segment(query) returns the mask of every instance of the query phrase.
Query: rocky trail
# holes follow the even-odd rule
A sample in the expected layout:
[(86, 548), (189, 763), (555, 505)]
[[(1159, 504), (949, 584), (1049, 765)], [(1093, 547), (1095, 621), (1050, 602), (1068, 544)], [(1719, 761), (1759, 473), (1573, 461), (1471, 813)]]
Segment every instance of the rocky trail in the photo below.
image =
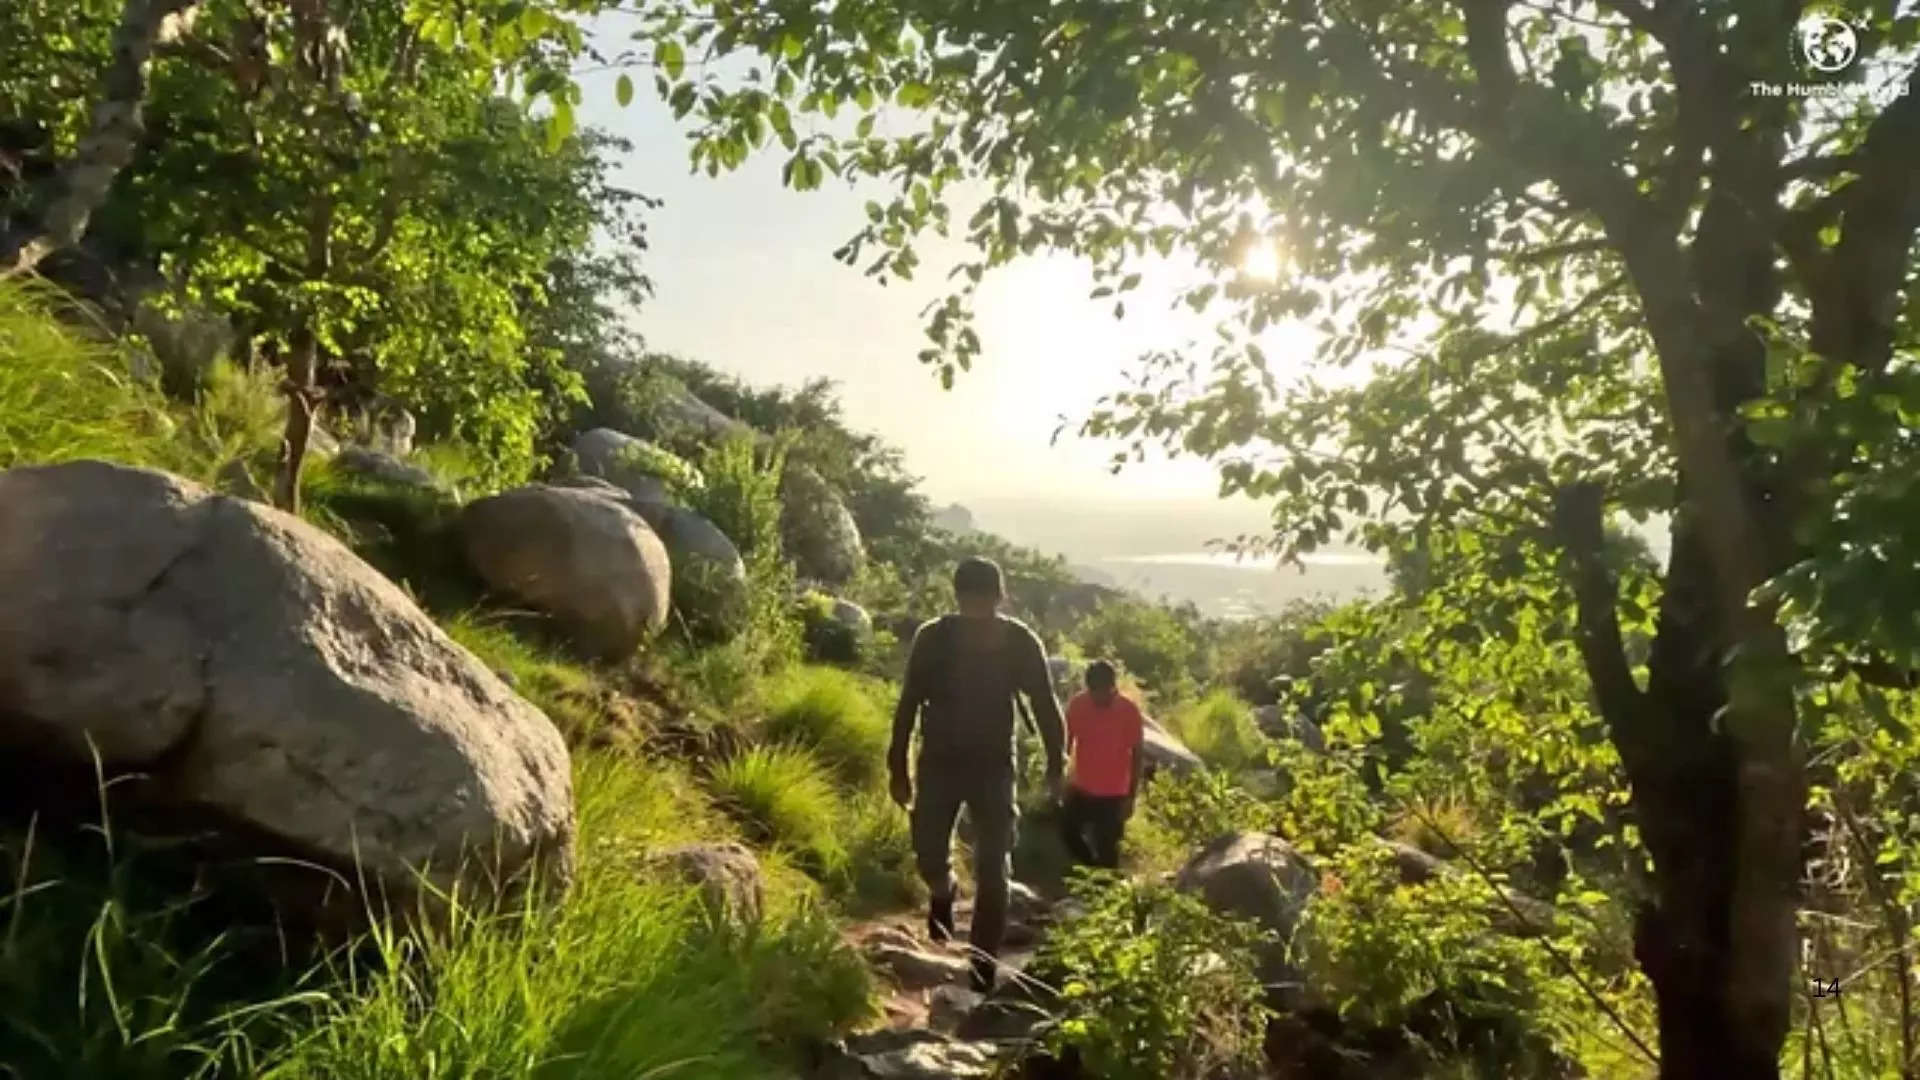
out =
[(999, 978), (992, 993), (984, 996), (970, 989), (966, 930), (971, 921), (972, 900), (964, 895), (955, 904), (957, 939), (936, 944), (927, 936), (923, 910), (903, 911), (862, 920), (846, 926), (842, 937), (870, 963), (884, 992), (879, 1019), (874, 1025), (830, 1048), (815, 1076), (825, 1080), (966, 1080), (996, 1076), (1031, 1050), (1048, 1015), (1039, 1004), (1049, 989), (1025, 973), (1057, 908), (1029, 887), (1016, 883)]

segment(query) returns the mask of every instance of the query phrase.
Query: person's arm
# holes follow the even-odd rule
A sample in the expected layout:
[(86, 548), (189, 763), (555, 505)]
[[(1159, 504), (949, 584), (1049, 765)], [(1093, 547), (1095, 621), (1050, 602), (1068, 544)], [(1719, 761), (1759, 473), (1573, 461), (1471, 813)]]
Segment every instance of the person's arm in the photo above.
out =
[(1050, 783), (1058, 781), (1064, 774), (1065, 727), (1059, 702), (1055, 696), (1044, 650), (1036, 636), (1028, 629), (1022, 635), (1021, 649), (1023, 656), (1019, 666), (1020, 688), (1031, 704), (1033, 717), (1047, 756), (1047, 776)]
[(908, 797), (899, 801), (909, 801), (911, 789), (904, 784), (908, 778), (908, 758), (911, 739), (920, 711), (929, 691), (927, 670), (933, 649), (931, 623), (918, 629), (911, 644), (899, 698), (895, 709), (887, 762), (893, 788), (898, 799), (904, 786)]

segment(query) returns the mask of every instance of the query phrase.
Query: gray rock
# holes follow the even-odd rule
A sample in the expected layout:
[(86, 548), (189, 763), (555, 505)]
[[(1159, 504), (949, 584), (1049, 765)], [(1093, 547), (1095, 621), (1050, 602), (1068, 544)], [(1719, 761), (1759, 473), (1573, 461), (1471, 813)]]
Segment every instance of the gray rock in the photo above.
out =
[(270, 495), (257, 481), (245, 462), (236, 458), (223, 464), (216, 475), (216, 485), (222, 493), (250, 501), (261, 503), (270, 503)]
[(820, 1076), (825, 1080), (986, 1080), (994, 1075), (1007, 1052), (993, 1043), (959, 1041), (933, 1031), (916, 1029), (901, 1031), (884, 1031), (849, 1039), (838, 1045)]
[(1029, 885), (1017, 880), (1010, 882), (1008, 911), (1013, 920), (1029, 923), (1047, 923), (1052, 913), (1052, 904)]
[(607, 428), (596, 428), (580, 434), (573, 442), (572, 448), (580, 473), (608, 481), (642, 503), (669, 504), (673, 501), (670, 470), (682, 471), (685, 478), (697, 477), (697, 472), (677, 456), (647, 441)]
[(1204, 762), (1180, 740), (1155, 722), (1149, 719), (1144, 732), (1142, 749), (1149, 767), (1165, 769), (1174, 774), (1184, 774), (1203, 768)]
[[(153, 806), (187, 810), (227, 825), (234, 839), (351, 872), (353, 866), (395, 900), (415, 895), (417, 869), (443, 888), (463, 878), (469, 895), (486, 893), (496, 877), (538, 862), (561, 880), (570, 870), (573, 818), (568, 751), (551, 723), (436, 627), (403, 592), (334, 539), (297, 518), (158, 472), (89, 461), (0, 472), (0, 721), (0, 741), (12, 756), (91, 772), (94, 751), (110, 774), (137, 770), (148, 777), (131, 789)], [(309, 901), (319, 907), (332, 879), (314, 873)]]
[(815, 471), (805, 465), (789, 464), (783, 473), (780, 493), (782, 504), (780, 524), (784, 546), (801, 574), (832, 585), (843, 585), (857, 575), (865, 563), (865, 550), (856, 522), (840, 496)]
[(904, 990), (920, 990), (951, 983), (966, 976), (969, 970), (967, 961), (960, 956), (918, 948), (904, 947), (892, 941), (871, 941), (865, 949), (866, 956), (876, 969), (886, 972)]
[(671, 593), (672, 567), (667, 548), (645, 521), (622, 504), (589, 491), (543, 485), (531, 485), (472, 502), (461, 512), (460, 531), (467, 561), (489, 586), (555, 616), (584, 650), (608, 659), (623, 659), (667, 622)]
[(714, 636), (729, 637), (742, 631), (750, 615), (751, 598), (746, 566), (735, 544), (714, 524), (694, 511), (666, 504), (636, 504), (637, 508), (663, 541), (671, 559), (674, 606), (691, 625)]
[(1216, 912), (1256, 921), (1271, 937), (1259, 960), (1262, 982), (1282, 989), (1281, 1000), (1299, 1002), (1303, 989), (1301, 973), (1291, 960), (1289, 950), (1300, 919), (1320, 888), (1320, 875), (1310, 862), (1283, 839), (1264, 833), (1242, 833), (1223, 836), (1201, 849), (1181, 870), (1174, 881), (1177, 888), (1196, 894)]
[[(928, 1000), (928, 1025), (934, 1030), (951, 1036), (984, 1000), (983, 996), (962, 985), (941, 985), (933, 991)], [(962, 971), (966, 968), (963, 962)]]
[(1323, 732), (1310, 718), (1296, 712), (1285, 714), (1279, 705), (1263, 705), (1254, 710), (1255, 723), (1263, 733), (1278, 739), (1292, 739), (1316, 753), (1324, 753), (1326, 748)]
[(863, 638), (871, 635), (873, 630), (873, 621), (871, 615), (860, 605), (842, 598), (832, 598), (832, 612), (834, 620), (858, 636)]
[(718, 410), (675, 379), (667, 384), (667, 391), (654, 418), (662, 429), (661, 434), (682, 439), (693, 439), (708, 443), (717, 442), (730, 437), (754, 435), (750, 426)]
[(737, 843), (695, 845), (672, 849), (655, 856), (653, 862), (699, 888), (706, 908), (714, 917), (746, 926), (758, 924), (764, 909), (764, 887), (760, 864), (751, 849)]
[(361, 446), (348, 446), (340, 449), (332, 459), (336, 468), (398, 486), (443, 492), (447, 489), (431, 472), (417, 465), (402, 461), (380, 451)]

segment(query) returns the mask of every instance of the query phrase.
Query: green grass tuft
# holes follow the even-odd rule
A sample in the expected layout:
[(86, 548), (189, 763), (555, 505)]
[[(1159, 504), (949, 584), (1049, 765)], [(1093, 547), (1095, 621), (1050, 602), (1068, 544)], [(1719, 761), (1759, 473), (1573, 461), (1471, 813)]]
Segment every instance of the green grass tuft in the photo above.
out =
[(605, 721), (599, 684), (592, 669), (542, 648), (515, 633), (499, 620), (485, 618), (473, 610), (444, 619), (440, 624), (450, 637), (507, 680), (515, 691), (545, 712), (572, 744), (589, 742)]
[(825, 880), (845, 872), (848, 856), (840, 831), (843, 803), (825, 766), (808, 750), (799, 746), (771, 745), (752, 748), (716, 767), (709, 782), (719, 803), (736, 817), (754, 841), (788, 848), (805, 869)]
[(831, 667), (802, 666), (789, 669), (771, 681), (766, 690), (766, 733), (775, 740), (806, 746), (845, 784), (857, 790), (875, 789), (885, 774), (885, 757), (891, 733), (891, 723), (877, 697), (877, 689), (867, 679)]
[(1256, 725), (1252, 708), (1228, 691), (1220, 690), (1174, 711), (1168, 721), (1168, 728), (1210, 766), (1231, 771), (1238, 771), (1261, 764), (1266, 751), (1265, 739)]

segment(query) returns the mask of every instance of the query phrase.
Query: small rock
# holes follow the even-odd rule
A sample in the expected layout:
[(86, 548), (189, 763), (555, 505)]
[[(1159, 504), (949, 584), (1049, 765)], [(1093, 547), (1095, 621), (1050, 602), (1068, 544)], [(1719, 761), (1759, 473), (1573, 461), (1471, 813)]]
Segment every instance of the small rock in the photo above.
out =
[(1202, 769), (1204, 762), (1177, 738), (1156, 723), (1149, 721), (1145, 727), (1142, 748), (1149, 766), (1163, 768), (1176, 775)]
[(949, 984), (938, 987), (931, 993), (929, 1001), (929, 1024), (933, 1029), (951, 1035), (983, 1001), (983, 996), (963, 986)]
[(764, 905), (761, 867), (756, 856), (749, 848), (736, 842), (711, 845), (694, 845), (673, 849), (656, 856), (656, 862), (699, 888), (709, 913), (720, 919), (749, 926), (760, 922)]
[(1052, 904), (1030, 886), (1018, 881), (1010, 882), (1009, 913), (1013, 919), (1021, 922), (1044, 923), (1051, 917)]
[(837, 1046), (821, 1076), (830, 1080), (985, 1080), (993, 1076), (1005, 1052), (992, 1044), (958, 1041), (933, 1031), (919, 1029), (903, 1031), (884, 1031), (852, 1038)]
[(902, 947), (890, 942), (868, 946), (867, 956), (875, 966), (889, 973), (903, 988), (914, 990), (943, 985), (964, 977), (968, 970), (967, 962), (958, 956)]

